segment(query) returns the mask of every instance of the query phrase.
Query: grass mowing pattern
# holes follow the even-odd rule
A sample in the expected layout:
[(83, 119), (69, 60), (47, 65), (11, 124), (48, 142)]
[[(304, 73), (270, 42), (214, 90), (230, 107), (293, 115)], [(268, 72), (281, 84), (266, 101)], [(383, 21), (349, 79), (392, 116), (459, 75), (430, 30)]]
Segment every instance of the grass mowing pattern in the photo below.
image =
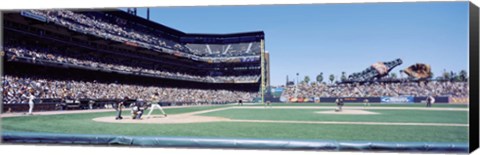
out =
[[(124, 124), (95, 122), (90, 120), (97, 117), (110, 116), (114, 119), (115, 112), (103, 112), (99, 113), (72, 114), (62, 115), (54, 115), (2, 118), (2, 130), (7, 131), (18, 131), (41, 132), (57, 133), (88, 134), (126, 135), (137, 136), (164, 136), (234, 138), (291, 139), (314, 140), (368, 141), (403, 142), (467, 142), (468, 138), (467, 131), (469, 127), (440, 127), (418, 126), (396, 126), (374, 125), (338, 125), (304, 124), (258, 123), (222, 122), (208, 123), (180, 124)], [(164, 109), (169, 114), (174, 114), (226, 107), (228, 106), (216, 106), (214, 107), (195, 107), (172, 109)], [(129, 116), (129, 111), (124, 111), (125, 116)], [(228, 110), (226, 114), (236, 112)], [(250, 113), (250, 115), (261, 115), (257, 113)], [(243, 109), (238, 109), (241, 114)], [(274, 114), (263, 114), (268, 116)], [(207, 113), (214, 114), (218, 112)]]
[(467, 124), (468, 112), (466, 111), (435, 111), (413, 110), (365, 110), (368, 111), (380, 113), (376, 115), (343, 115), (321, 114), (315, 113), (322, 111), (330, 111), (332, 110), (316, 109), (267, 109), (230, 109), (201, 114), (205, 116), (213, 116), (224, 117), (234, 119), (257, 120), (285, 120), (308, 121), (337, 121), (360, 122), (392, 122), (415, 123), (452, 123)]

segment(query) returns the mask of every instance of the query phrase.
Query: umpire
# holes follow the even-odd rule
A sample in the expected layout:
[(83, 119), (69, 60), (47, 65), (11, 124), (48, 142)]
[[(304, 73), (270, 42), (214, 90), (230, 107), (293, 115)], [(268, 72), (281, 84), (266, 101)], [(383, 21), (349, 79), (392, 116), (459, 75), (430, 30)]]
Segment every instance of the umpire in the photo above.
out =
[(122, 106), (126, 104), (129, 99), (128, 97), (124, 97), (124, 99), (120, 101), (117, 105), (115, 109), (117, 111), (117, 115), (115, 119), (118, 120), (120, 120), (124, 118), (121, 116), (122, 112)]

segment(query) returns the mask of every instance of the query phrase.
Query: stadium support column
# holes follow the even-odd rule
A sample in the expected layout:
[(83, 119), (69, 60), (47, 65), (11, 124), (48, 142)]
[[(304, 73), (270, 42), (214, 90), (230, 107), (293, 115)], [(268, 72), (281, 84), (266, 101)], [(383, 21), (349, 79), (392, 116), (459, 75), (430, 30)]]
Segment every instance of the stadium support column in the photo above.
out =
[(150, 20), (150, 8), (147, 8), (147, 20)]
[(264, 106), (265, 105), (264, 103), (265, 87), (265, 59), (264, 61), (265, 57), (264, 42), (263, 38), (261, 41), (261, 91), (260, 89), (261, 93), (261, 102)]

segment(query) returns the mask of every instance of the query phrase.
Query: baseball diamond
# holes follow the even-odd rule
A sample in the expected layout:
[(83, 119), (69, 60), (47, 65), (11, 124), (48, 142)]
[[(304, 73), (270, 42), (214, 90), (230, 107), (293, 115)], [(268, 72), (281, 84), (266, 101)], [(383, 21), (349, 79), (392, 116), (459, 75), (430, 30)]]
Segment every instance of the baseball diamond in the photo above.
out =
[(167, 117), (163, 117), (159, 111), (154, 111), (154, 118), (138, 120), (125, 119), (118, 121), (114, 119), (114, 111), (82, 111), (78, 113), (68, 111), (55, 113), (47, 112), (27, 117), (23, 115), (7, 114), (2, 115), (2, 131), (18, 131), (79, 134), (130, 135), (137, 136), (219, 137), (230, 138), (255, 138), (278, 139), (316, 139), (364, 141), (403, 142), (460, 142), (464, 143), (468, 141), (468, 124), (467, 120), (468, 108), (464, 105), (453, 105), (429, 108), (414, 106), (396, 105), (364, 107), (360, 104), (348, 105), (343, 109), (377, 113), (373, 115), (365, 115), (361, 113), (345, 115), (318, 112), (332, 111), (335, 107), (330, 103), (314, 104), (280, 104), (276, 103), (274, 107), (266, 108), (261, 105), (238, 106), (234, 105), (210, 106), (166, 107), (165, 112), (171, 114)]

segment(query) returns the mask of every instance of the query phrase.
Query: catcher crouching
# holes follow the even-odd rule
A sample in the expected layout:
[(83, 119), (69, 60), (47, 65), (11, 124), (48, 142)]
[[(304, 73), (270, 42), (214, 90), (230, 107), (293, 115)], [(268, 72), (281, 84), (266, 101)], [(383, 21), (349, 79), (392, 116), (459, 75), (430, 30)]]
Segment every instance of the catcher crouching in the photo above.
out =
[(131, 108), (132, 119), (136, 119), (140, 120), (144, 112), (144, 111), (148, 109), (148, 104), (145, 103), (143, 99), (140, 99), (138, 100), (131, 105), (132, 109)]

